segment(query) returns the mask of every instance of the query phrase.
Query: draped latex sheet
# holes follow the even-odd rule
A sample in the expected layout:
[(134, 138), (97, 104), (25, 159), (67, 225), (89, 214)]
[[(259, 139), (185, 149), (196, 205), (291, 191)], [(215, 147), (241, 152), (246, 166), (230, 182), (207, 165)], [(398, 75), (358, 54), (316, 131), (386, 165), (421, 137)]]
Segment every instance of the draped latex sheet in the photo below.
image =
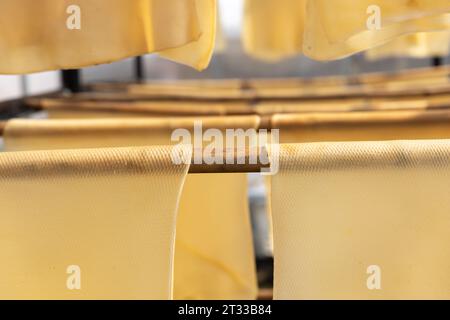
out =
[[(320, 142), (343, 141), (369, 141), (415, 139), (450, 139), (450, 125), (448, 112), (439, 112), (431, 117), (427, 117), (430, 112), (424, 111), (398, 112), (387, 112), (376, 111), (372, 112), (330, 113), (303, 115), (276, 115), (272, 118), (273, 128), (280, 128), (280, 143)], [(296, 121), (296, 125), (292, 125), (292, 121)], [(422, 120), (415, 119), (422, 117)]]
[[(172, 295), (172, 279), (176, 213), (183, 182), (188, 170), (189, 165), (172, 165), (171, 147), (111, 148), (107, 149), (19, 152), (0, 154), (0, 200), (1, 204), (0, 245), (0, 299), (170, 299)], [(69, 290), (70, 277), (74, 273), (73, 265), (78, 268), (81, 290)], [(192, 150), (187, 147), (184, 151), (188, 156)]]
[(367, 51), (366, 56), (369, 60), (376, 60), (391, 57), (409, 57), (416, 58), (439, 57), (444, 57), (450, 54), (450, 31), (439, 31), (437, 32), (425, 32), (403, 36), (382, 46)]
[[(331, 60), (345, 57), (349, 55), (381, 45), (402, 35), (420, 32), (434, 31), (448, 29), (448, 14), (450, 10), (450, 3), (446, 0), (418, 0), (414, 1), (404, 0), (336, 0), (332, 1), (326, 0), (246, 0), (246, 8), (244, 34), (245, 47), (249, 53), (261, 58), (272, 60), (284, 58), (294, 54), (303, 53), (309, 57), (318, 60)], [(377, 30), (369, 30), (366, 23), (371, 21), (372, 11), (368, 9), (372, 6), (378, 6), (381, 13), (381, 28)], [(266, 26), (270, 23), (270, 29)]]
[(77, 0), (76, 4), (81, 10), (81, 30), (69, 30), (66, 26), (66, 22), (70, 15), (65, 11), (74, 1), (64, 0), (57, 1), (49, 0), (5, 0), (0, 2), (0, 14), (1, 18), (0, 49), (2, 56), (0, 63), (0, 73), (7, 74), (28, 73), (48, 70), (77, 68), (102, 63), (106, 63), (125, 58), (150, 53), (158, 53), (162, 56), (203, 70), (208, 64), (212, 54), (215, 38), (216, 1), (211, 0)]
[[(175, 257), (174, 299), (255, 299), (257, 294), (257, 288), (247, 192), (247, 178), (245, 174), (210, 174), (206, 175), (189, 175), (186, 179), (181, 198), (178, 215)], [(132, 119), (64, 120), (35, 121), (13, 120), (6, 127), (5, 142), (6, 150), (52, 149), (167, 144), (171, 143), (170, 138), (173, 129), (184, 128), (192, 131), (194, 118), (174, 119)], [(235, 125), (241, 127), (257, 127), (259, 119), (255, 117), (245, 120), (231, 117), (218, 123), (203, 122), (204, 128), (231, 128)]]
[(298, 54), (302, 51), (303, 43), (304, 20), (305, 14), (305, 0), (246, 0), (243, 39), (244, 46), (246, 51), (254, 56), (263, 60), (274, 61), (294, 55)]
[[(272, 203), (274, 224), (275, 290), (275, 299), (450, 299), (450, 279), (447, 274), (450, 267), (450, 250), (448, 244), (450, 240), (450, 141), (445, 140), (419, 141), (330, 143), (281, 145), (280, 155), (280, 172), (272, 178)], [(377, 275), (380, 290), (373, 290), (371, 275)]]

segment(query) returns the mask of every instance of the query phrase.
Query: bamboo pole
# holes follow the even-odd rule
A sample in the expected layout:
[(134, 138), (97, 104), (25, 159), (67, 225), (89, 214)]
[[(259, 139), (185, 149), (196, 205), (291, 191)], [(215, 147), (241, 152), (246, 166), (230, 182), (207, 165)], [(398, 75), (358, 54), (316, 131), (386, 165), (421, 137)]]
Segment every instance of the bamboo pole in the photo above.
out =
[[(16, 128), (12, 125), (7, 133), (12, 137), (16, 135), (34, 136), (73, 135), (96, 132), (103, 133), (107, 132), (124, 133), (128, 131), (149, 133), (163, 130), (168, 131), (178, 128), (192, 129), (194, 120), (204, 121), (203, 129), (213, 128), (228, 129), (246, 129), (250, 128), (271, 130), (276, 129), (295, 129), (322, 128), (326, 126), (342, 127), (353, 126), (366, 126), (370, 127), (387, 125), (422, 124), (427, 128), (431, 128), (435, 124), (444, 125), (450, 127), (450, 109), (445, 110), (435, 110), (423, 112), (405, 111), (334, 113), (308, 114), (284, 114), (265, 117), (249, 116), (231, 117), (179, 118), (127, 119), (65, 120), (31, 120), (21, 119), (22, 125)], [(192, 158), (189, 174), (218, 173), (258, 173), (271, 166), (261, 163), (261, 159), (267, 159), (267, 153), (263, 155), (252, 153), (247, 149), (242, 154), (234, 150), (222, 150), (220, 155), (214, 154), (214, 159), (223, 159), (223, 163), (206, 164), (202, 156), (197, 163), (196, 156)], [(4, 133), (6, 122), (0, 122), (0, 134)], [(193, 153), (203, 155), (203, 150), (196, 149)], [(226, 159), (233, 159), (232, 163), (227, 163)], [(256, 150), (260, 152), (267, 152), (264, 150)], [(34, 125), (27, 125), (28, 121)]]
[[(196, 163), (194, 157), (192, 158), (191, 163), (189, 170), (189, 174), (193, 174), (232, 173), (260, 173), (264, 169), (268, 170), (270, 168), (270, 164), (265, 164), (261, 163), (261, 157), (253, 157), (257, 160), (256, 163), (251, 163), (252, 153), (247, 149), (241, 155), (238, 150), (234, 149), (225, 149), (220, 156), (224, 160), (224, 164), (214, 164)], [(233, 163), (226, 163), (225, 159), (233, 159)], [(266, 153), (263, 157), (267, 158), (267, 151), (265, 150), (260, 151)], [(202, 149), (197, 151), (202, 153)], [(195, 149), (194, 152), (195, 155)]]
[[(363, 125), (371, 126), (375, 125), (416, 123), (431, 124), (439, 122), (450, 125), (450, 108), (443, 109), (379, 111), (369, 112), (365, 111), (343, 112), (297, 113), (266, 115), (259, 116), (255, 115), (226, 116), (174, 117), (115, 118), (103, 119), (66, 119), (50, 120), (30, 119), (10, 120), (14, 121), (20, 121), (22, 125), (16, 128), (11, 127), (9, 134), (13, 135), (55, 135), (89, 133), (95, 132), (104, 133), (136, 132), (146, 133), (166, 131), (172, 131), (179, 128), (193, 130), (195, 122), (201, 122), (203, 131), (211, 128), (220, 130), (233, 129), (253, 129), (257, 130), (288, 129), (330, 125), (342, 126)], [(0, 121), (0, 136), (4, 134), (7, 121)]]
[(58, 97), (44, 98), (30, 98), (25, 100), (28, 107), (39, 109), (46, 108), (45, 104), (62, 105), (75, 107), (79, 105), (83, 107), (93, 103), (104, 104), (109, 104), (111, 109), (115, 105), (125, 104), (133, 108), (137, 105), (152, 105), (161, 107), (160, 112), (175, 113), (177, 106), (182, 107), (186, 105), (195, 105), (203, 107), (216, 106), (232, 107), (237, 106), (245, 111), (237, 112), (248, 112), (249, 107), (263, 103), (270, 103), (274, 104), (316, 102), (328, 103), (333, 100), (352, 99), (425, 99), (434, 95), (450, 95), (450, 82), (439, 82), (431, 83), (425, 82), (409, 83), (379, 84), (375, 86), (358, 85), (338, 87), (334, 86), (327, 87), (315, 86), (306, 87), (300, 86), (288, 88), (269, 88), (245, 90), (240, 93), (230, 93), (225, 90), (214, 91), (210, 92), (206, 89), (199, 89), (194, 92), (187, 93), (172, 88), (171, 93), (163, 94), (159, 91), (154, 94), (146, 94), (142, 92), (87, 92), (70, 95), (62, 95)]
[(254, 101), (178, 101), (118, 101), (79, 99), (64, 98), (34, 99), (27, 100), (28, 107), (38, 110), (43, 110), (59, 112), (95, 112), (120, 114), (120, 112), (125, 113), (129, 116), (135, 115), (156, 116), (216, 116), (221, 115), (225, 116), (240, 115), (268, 115), (280, 113), (308, 113), (331, 112), (376, 111), (443, 109), (450, 107), (450, 94), (437, 94), (435, 95), (390, 97), (391, 98), (375, 97), (362, 98), (312, 99), (297, 100), (293, 99), (278, 99)]
[(126, 92), (131, 87), (139, 86), (155, 92), (159, 90), (168, 91), (181, 90), (183, 91), (213, 89), (218, 91), (225, 90), (234, 91), (242, 89), (268, 88), (279, 88), (297, 86), (321, 86), (338, 85), (343, 86), (347, 85), (368, 84), (375, 84), (391, 82), (395, 81), (406, 82), (417, 79), (427, 79), (441, 77), (443, 78), (450, 75), (450, 68), (447, 66), (440, 67), (409, 69), (396, 72), (379, 72), (367, 73), (355, 76), (328, 76), (309, 78), (277, 78), (273, 79), (267, 78), (250, 79), (246, 80), (234, 79), (202, 80), (153, 81), (149, 81), (140, 84), (131, 82), (125, 83), (103, 82), (92, 84), (88, 86), (88, 90), (104, 92), (119, 91)]

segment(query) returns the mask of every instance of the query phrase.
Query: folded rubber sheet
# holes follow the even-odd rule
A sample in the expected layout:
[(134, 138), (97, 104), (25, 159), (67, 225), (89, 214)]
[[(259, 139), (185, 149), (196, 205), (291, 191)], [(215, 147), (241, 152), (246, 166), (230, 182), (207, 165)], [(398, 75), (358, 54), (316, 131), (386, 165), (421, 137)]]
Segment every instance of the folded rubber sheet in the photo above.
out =
[[(73, 1), (65, 0), (5, 0), (0, 2), (0, 50), (2, 54), (0, 74), (16, 74), (58, 69), (71, 69), (103, 63), (107, 63), (125, 58), (150, 53), (157, 53), (166, 58), (203, 70), (209, 64), (215, 41), (216, 0), (80, 0), (76, 2), (77, 8), (73, 8)], [(78, 21), (77, 28), (67, 27), (74, 21)]]
[[(189, 175), (186, 179), (180, 201), (177, 224), (174, 276), (174, 299), (255, 299), (257, 295), (257, 287), (247, 191), (247, 176), (243, 174)], [(108, 119), (86, 120), (14, 120), (8, 123), (5, 134), (6, 151), (131, 146), (170, 144), (172, 131), (178, 128), (185, 128), (192, 132), (195, 118), (181, 118), (177, 120), (166, 118), (154, 119)], [(256, 128), (260, 122), (258, 117), (231, 117), (226, 119), (203, 121), (204, 130), (211, 128), (231, 128), (236, 125), (243, 128)], [(138, 192), (145, 199), (147, 192), (145, 188)], [(127, 191), (123, 191), (120, 197), (127, 197)], [(146, 250), (143, 243), (138, 250)], [(162, 188), (161, 194), (163, 198), (165, 192)]]
[(450, 293), (450, 249), (448, 245), (450, 238), (450, 141), (446, 140), (369, 142), (343, 142), (281, 145), (279, 156), (280, 169), (278, 174), (272, 177), (272, 209), (274, 233), (274, 256), (275, 260), (274, 295), (276, 299), (450, 299)]
[[(172, 299), (172, 294), (176, 214), (183, 183), (190, 165), (174, 165), (172, 161), (172, 147), (134, 147), (126, 148), (17, 152), (0, 153), (0, 200), (1, 204), (0, 245), (0, 299)], [(192, 149), (188, 147), (183, 150), (186, 156), (190, 155)]]
[(438, 31), (436, 32), (425, 32), (407, 35), (401, 37), (382, 46), (370, 50), (366, 52), (366, 57), (370, 60), (377, 60), (385, 58), (394, 57), (428, 58), (433, 57), (446, 57), (450, 51), (450, 31)]
[(378, 46), (405, 34), (449, 29), (447, 13), (450, 13), (450, 3), (446, 0), (417, 0), (413, 1), (405, 0), (337, 0), (333, 1), (325, 0), (246, 0), (246, 5), (244, 35), (245, 48), (251, 54), (267, 60), (275, 60), (285, 58), (295, 54), (303, 53), (309, 57), (318, 60), (330, 60), (337, 59)]
[(450, 139), (450, 113), (446, 109), (430, 111), (422, 110), (388, 111), (324, 113), (298, 114), (281, 114), (272, 116), (272, 127), (280, 129), (280, 143), (328, 142), (335, 141), (367, 141), (424, 139)]
[(305, 0), (246, 0), (243, 39), (244, 46), (246, 51), (254, 56), (263, 60), (274, 61), (294, 55), (302, 52), (305, 15)]

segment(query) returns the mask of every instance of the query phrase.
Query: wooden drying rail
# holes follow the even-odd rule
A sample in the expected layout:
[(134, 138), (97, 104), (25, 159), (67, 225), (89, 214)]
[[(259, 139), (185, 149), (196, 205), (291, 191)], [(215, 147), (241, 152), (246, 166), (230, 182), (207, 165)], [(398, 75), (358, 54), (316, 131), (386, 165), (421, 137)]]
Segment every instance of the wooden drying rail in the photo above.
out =
[[(259, 79), (242, 80), (236, 79), (212, 80), (180, 80), (172, 82), (127, 83), (101, 83), (92, 85), (88, 88), (97, 94), (103, 94), (106, 99), (118, 99), (118, 94), (132, 98), (160, 100), (166, 99), (213, 100), (244, 100), (267, 99), (297, 99), (339, 97), (388, 96), (419, 94), (433, 94), (433, 89), (428, 92), (423, 90), (423, 86), (427, 87), (431, 84), (435, 86), (439, 85), (445, 89), (445, 85), (449, 83), (450, 67), (417, 69), (395, 73), (377, 73), (354, 76), (343, 76), (319, 77), (307, 79), (301, 78)], [(108, 93), (111, 97), (107, 98)]]
[[(188, 117), (180, 116), (168, 117), (118, 118), (96, 119), (58, 119), (54, 120), (18, 119), (24, 123), (28, 121), (34, 123), (35, 127), (29, 127), (21, 128), (29, 135), (40, 133), (50, 134), (78, 134), (82, 132), (93, 132), (116, 133), (133, 131), (138, 132), (151, 132), (172, 131), (178, 128), (193, 129), (195, 121), (201, 121), (203, 131), (213, 127), (220, 130), (231, 129), (253, 129), (257, 130), (288, 129), (311, 127), (365, 125), (372, 125), (422, 123), (432, 124), (437, 123), (444, 123), (450, 125), (450, 107), (441, 109), (417, 110), (374, 111), (370, 112), (365, 111), (343, 112), (299, 113), (266, 115), (261, 116), (253, 115), (227, 116), (210, 116)], [(8, 121), (0, 121), (0, 136), (2, 136)]]
[[(16, 134), (30, 136), (60, 135), (65, 133), (69, 135), (75, 135), (88, 132), (101, 132), (105, 133), (112, 132), (121, 134), (119, 130), (138, 132), (143, 129), (146, 134), (153, 131), (164, 130), (170, 132), (175, 128), (192, 128), (194, 120), (204, 120), (204, 131), (208, 128), (235, 129), (288, 129), (331, 126), (335, 127), (384, 125), (423, 124), (430, 128), (435, 124), (443, 124), (450, 128), (450, 110), (434, 110), (424, 112), (404, 111), (370, 112), (336, 113), (278, 115), (260, 118), (255, 116), (229, 117), (179, 118), (144, 119), (70, 120), (29, 120), (40, 125), (25, 127), (20, 130), (7, 132), (12, 137)], [(225, 150), (220, 158), (224, 159), (233, 158), (233, 164), (219, 164), (207, 165), (203, 163), (198, 164), (193, 161), (189, 170), (190, 174), (205, 173), (256, 173), (269, 167), (260, 162), (260, 157), (256, 157), (258, 162), (250, 165), (250, 155), (255, 156), (247, 151), (242, 155), (234, 150)], [(0, 121), (0, 128), (4, 128), (6, 123)], [(21, 120), (24, 124), (28, 120)]]
[[(155, 115), (210, 115), (232, 115), (259, 114), (258, 107), (262, 109), (264, 114), (270, 113), (270, 108), (275, 105), (279, 108), (287, 104), (291, 110), (293, 104), (319, 104), (330, 105), (339, 100), (352, 100), (354, 104), (353, 109), (346, 111), (370, 110), (375, 101), (374, 109), (378, 109), (378, 100), (390, 99), (397, 100), (408, 99), (414, 104), (416, 100), (422, 100), (419, 104), (425, 100), (432, 99), (431, 104), (438, 104), (438, 108), (450, 106), (450, 81), (447, 81), (450, 74), (450, 67), (443, 68), (406, 71), (396, 74), (373, 74), (362, 77), (356, 86), (354, 81), (344, 77), (331, 77), (324, 80), (317, 78), (308, 80), (300, 79), (268, 79), (244, 81), (236, 80), (182, 81), (171, 84), (156, 84), (156, 90), (152, 90), (153, 94), (141, 94), (137, 92), (131, 92), (126, 89), (129, 85), (121, 84), (113, 85), (114, 91), (87, 92), (71, 95), (61, 94), (57, 96), (26, 98), (26, 105), (32, 110), (50, 109), (61, 111), (65, 108), (75, 111), (85, 111), (90, 110), (103, 111), (130, 111), (130, 113), (147, 113)], [(336, 84), (344, 81), (353, 83), (350, 85), (322, 86), (322, 82)], [(180, 90), (186, 85), (193, 85), (196, 90)], [(433, 101), (442, 97), (448, 97), (447, 101), (437, 103)], [(413, 78), (423, 82), (410, 84), (408, 79)], [(388, 79), (401, 82), (392, 86)], [(303, 112), (303, 110), (294, 110), (289, 113)], [(292, 87), (286, 88), (282, 87), (287, 83)], [(365, 82), (376, 85), (364, 86)], [(283, 113), (279, 110), (271, 113)], [(263, 91), (257, 90), (259, 85)], [(134, 84), (139, 89), (141, 85)]]
[(187, 80), (178, 80), (174, 82), (166, 81), (152, 81), (136, 83), (117, 83), (111, 82), (95, 83), (88, 86), (88, 89), (94, 91), (127, 91), (130, 86), (137, 85), (148, 85), (153, 87), (162, 89), (171, 88), (192, 88), (241, 90), (253, 88), (272, 87), (278, 88), (292, 85), (301, 86), (309, 86), (314, 85), (318, 86), (341, 85), (374, 84), (395, 81), (401, 82), (404, 81), (435, 78), (441, 77), (442, 78), (450, 76), (450, 66), (440, 66), (442, 67), (423, 68), (404, 70), (397, 72), (381, 72), (367, 73), (358, 75), (340, 76), (326, 76), (310, 78), (273, 78), (241, 79)]
[[(281, 115), (259, 119), (255, 116), (227, 117), (226, 122), (223, 117), (204, 117), (204, 129), (210, 128), (243, 129), (290, 129), (314, 127), (320, 128), (325, 126), (344, 127), (356, 125), (370, 126), (387, 124), (391, 125), (417, 123), (432, 127), (434, 123), (448, 125), (450, 130), (450, 110), (435, 110), (426, 112), (406, 111), (366, 112)], [(170, 131), (174, 128), (191, 128), (194, 119), (202, 120), (202, 118), (179, 118), (177, 119), (150, 119), (128, 120), (120, 119), (98, 120), (29, 120), (40, 125), (29, 126), (24, 129), (8, 132), (12, 138), (16, 134), (28, 136), (63, 134), (77, 135), (86, 132), (116, 132), (123, 127), (128, 130), (147, 130), (146, 133), (161, 130), (166, 130)], [(190, 174), (214, 173), (258, 173), (265, 169), (267, 170), (270, 166), (261, 162), (260, 152), (267, 152), (263, 150), (247, 150), (242, 154), (234, 150), (224, 150), (218, 155), (222, 159), (234, 159), (233, 163), (215, 164), (196, 163), (194, 156), (189, 170)], [(0, 122), (0, 132), (5, 128), (6, 122)], [(257, 159), (256, 163), (251, 164), (249, 159)], [(263, 159), (267, 159), (267, 154), (263, 154)], [(133, 121), (137, 121), (139, 125), (135, 125)], [(22, 120), (25, 124), (27, 120)]]
[[(271, 165), (262, 164), (259, 157), (257, 157), (257, 164), (250, 164), (250, 153), (247, 149), (241, 157), (236, 150), (224, 150), (221, 158), (225, 159), (231, 155), (232, 155), (234, 159), (234, 164), (196, 164), (193, 157), (189, 170), (189, 174), (226, 173), (260, 173), (264, 169), (269, 170)], [(238, 164), (240, 160), (245, 164)]]
[(421, 85), (405, 85), (382, 88), (369, 88), (359, 87), (320, 89), (321, 90), (300, 88), (294, 89), (271, 89), (262, 96), (249, 92), (241, 94), (218, 93), (208, 94), (206, 90), (200, 90), (200, 93), (186, 96), (150, 96), (125, 92), (87, 92), (78, 94), (54, 96), (47, 98), (26, 98), (26, 105), (31, 109), (39, 110), (48, 109), (61, 111), (65, 108), (74, 111), (85, 111), (90, 109), (100, 111), (129, 111), (133, 113), (174, 114), (206, 114), (211, 113), (216, 114), (255, 114), (255, 109), (261, 106), (277, 106), (277, 108), (289, 105), (319, 104), (328, 105), (345, 101), (360, 101), (358, 108), (362, 109), (366, 105), (370, 110), (370, 104), (379, 100), (392, 100), (392, 102), (404, 100), (432, 100), (447, 98), (447, 106), (450, 106), (450, 80), (448, 83)]
[(208, 90), (204, 88), (199, 88), (195, 90), (179, 90), (175, 87), (165, 92), (159, 89), (154, 92), (147, 91), (144, 87), (140, 88), (138, 84), (134, 89), (123, 92), (113, 91), (87, 92), (75, 95), (69, 97), (77, 101), (107, 101), (111, 102), (116, 101), (128, 102), (137, 101), (188, 101), (199, 102), (206, 101), (210, 102), (239, 101), (255, 103), (261, 101), (300, 101), (310, 99), (325, 99), (359, 98), (380, 97), (378, 98), (400, 97), (418, 97), (439, 94), (450, 94), (450, 81), (447, 83), (421, 83), (381, 84), (373, 86), (369, 85), (333, 86), (296, 86), (285, 88), (275, 88), (271, 87), (259, 89), (231, 90)]
[(450, 108), (450, 93), (448, 94), (414, 97), (372, 98), (360, 99), (362, 98), (315, 100), (289, 101), (285, 100), (261, 101), (256, 103), (237, 101), (216, 102), (208, 101), (195, 102), (191, 101), (133, 101), (129, 102), (123, 101), (95, 101), (79, 98), (66, 98), (34, 99), (28, 100), (29, 107), (38, 110), (44, 110), (54, 112), (69, 112), (80, 113), (94, 112), (121, 115), (125, 117), (132, 117), (142, 115), (149, 117), (154, 116), (176, 117), (187, 116), (236, 116), (251, 115), (268, 116), (276, 114), (316, 113), (335, 112), (386, 111), (414, 110), (418, 111)]

